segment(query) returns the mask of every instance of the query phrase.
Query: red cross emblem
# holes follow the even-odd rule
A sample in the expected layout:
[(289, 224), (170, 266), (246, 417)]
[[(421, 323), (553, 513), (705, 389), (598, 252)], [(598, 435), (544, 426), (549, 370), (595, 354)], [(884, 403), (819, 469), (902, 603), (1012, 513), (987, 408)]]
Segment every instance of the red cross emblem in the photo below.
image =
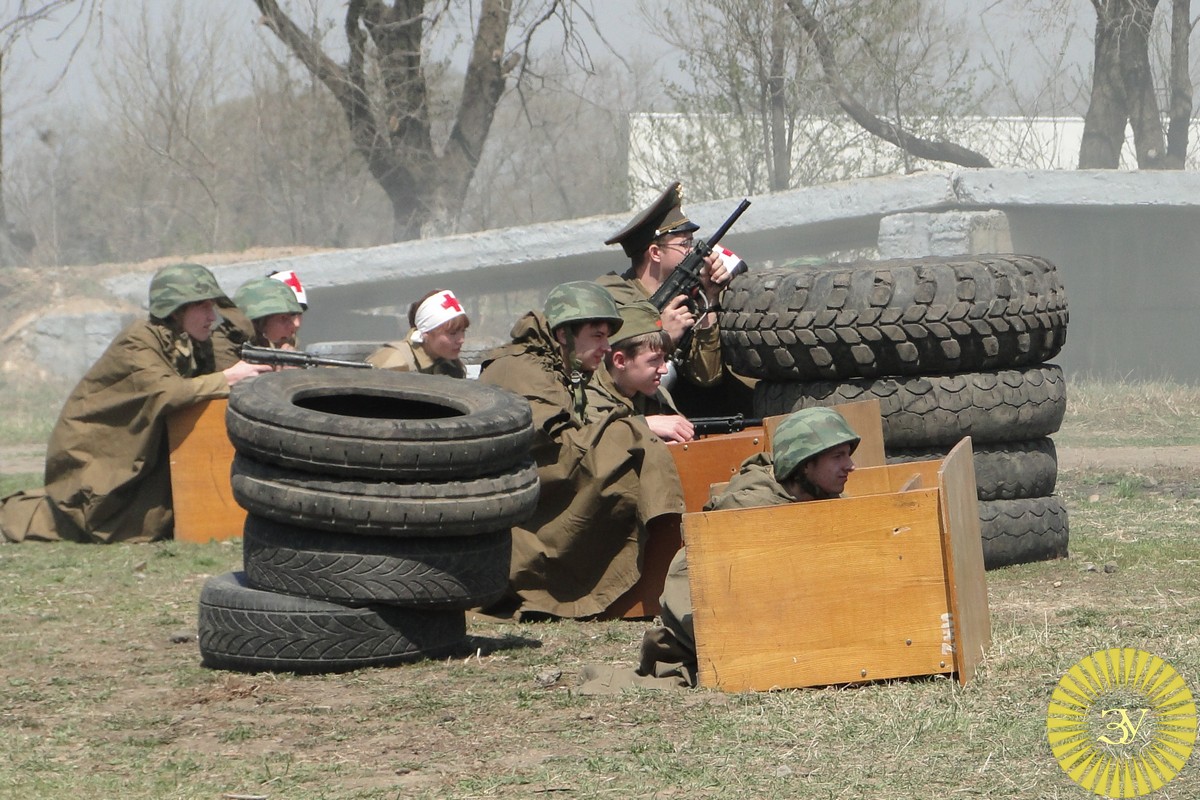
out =
[(303, 292), (304, 290), (295, 272), (289, 272), (286, 279), (282, 282), (292, 288), (294, 292), (299, 293)]
[(450, 292), (443, 293), (443, 302), (441, 303), (441, 307), (447, 309), (453, 309), (458, 312), (462, 312), (463, 310), (456, 297)]

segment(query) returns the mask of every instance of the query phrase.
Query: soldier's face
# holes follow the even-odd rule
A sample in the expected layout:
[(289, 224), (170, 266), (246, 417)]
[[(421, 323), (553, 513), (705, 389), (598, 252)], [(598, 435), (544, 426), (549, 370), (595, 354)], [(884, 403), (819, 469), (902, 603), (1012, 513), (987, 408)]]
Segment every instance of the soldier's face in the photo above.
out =
[(200, 342), (207, 341), (210, 337), (218, 315), (215, 306), (215, 301), (210, 299), (187, 304), (181, 309), (179, 318), (181, 328), (193, 339)]
[(856, 468), (851, 457), (851, 444), (842, 444), (828, 450), (815, 457), (804, 467), (805, 475), (814, 486), (832, 495), (841, 494), (844, 488), (850, 473)]
[(694, 237), (690, 234), (674, 234), (667, 237), (657, 245), (659, 252), (659, 261), (662, 266), (662, 271), (664, 275), (668, 274), (678, 266), (694, 245)]
[(292, 342), (301, 325), (301, 313), (280, 313), (269, 315), (262, 320), (261, 325), (262, 336), (274, 346)]
[(666, 355), (662, 351), (642, 345), (632, 357), (619, 352), (613, 352), (614, 380), (622, 393), (631, 398), (638, 393), (653, 397), (661, 384), (661, 379), (668, 371)]
[(583, 370), (593, 372), (603, 364), (606, 356), (612, 350), (609, 343), (610, 327), (609, 322), (599, 322), (591, 321), (582, 324), (574, 340), (574, 355), (580, 362)]
[(467, 325), (465, 317), (457, 317), (446, 322), (424, 335), (423, 347), (428, 354), (433, 357), (448, 360), (458, 359), (464, 342)]

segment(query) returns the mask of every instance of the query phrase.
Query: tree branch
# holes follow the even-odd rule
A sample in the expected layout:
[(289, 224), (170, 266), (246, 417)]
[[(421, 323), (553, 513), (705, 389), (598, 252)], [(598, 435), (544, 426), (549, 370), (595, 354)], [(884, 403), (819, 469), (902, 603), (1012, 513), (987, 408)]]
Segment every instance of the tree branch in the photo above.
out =
[(817, 51), (825, 79), (843, 110), (858, 124), (868, 132), (893, 144), (915, 157), (956, 164), (961, 166), (986, 168), (994, 166), (987, 157), (970, 149), (953, 143), (929, 140), (913, 135), (899, 126), (875, 115), (856, 98), (842, 79), (834, 54), (834, 49), (821, 23), (801, 0), (785, 0), (799, 23), (812, 40)]

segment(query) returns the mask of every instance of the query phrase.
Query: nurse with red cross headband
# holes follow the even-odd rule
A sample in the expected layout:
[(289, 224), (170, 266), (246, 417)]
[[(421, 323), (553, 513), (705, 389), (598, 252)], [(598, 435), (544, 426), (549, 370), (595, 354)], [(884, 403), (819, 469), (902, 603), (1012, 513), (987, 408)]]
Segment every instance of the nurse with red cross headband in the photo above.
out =
[(438, 289), (428, 293), (409, 307), (408, 318), (410, 329), (404, 340), (386, 343), (368, 357), (367, 361), (378, 368), (417, 372), (463, 378), (467, 376), (467, 368), (459, 357), (470, 321), (459, 299), (449, 289)]

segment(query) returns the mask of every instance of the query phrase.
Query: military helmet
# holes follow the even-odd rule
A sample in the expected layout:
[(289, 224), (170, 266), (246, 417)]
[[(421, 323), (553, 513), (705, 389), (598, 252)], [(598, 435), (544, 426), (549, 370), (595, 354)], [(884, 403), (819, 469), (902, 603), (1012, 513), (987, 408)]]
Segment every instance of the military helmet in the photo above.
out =
[(544, 307), (544, 312), (551, 331), (566, 323), (601, 320), (609, 322), (611, 326), (610, 335), (615, 333), (622, 327), (623, 322), (615, 302), (607, 290), (598, 284), (590, 281), (575, 281), (561, 284), (555, 287), (549, 292)]
[(151, 281), (149, 291), (149, 310), (151, 315), (158, 319), (166, 319), (175, 311), (186, 304), (205, 300), (217, 300), (220, 304), (228, 306), (232, 304), (209, 269), (201, 265), (192, 263), (180, 263), (161, 268), (156, 272)]
[(234, 301), (250, 320), (257, 320), (273, 314), (300, 314), (303, 310), (294, 291), (289, 285), (271, 277), (248, 280), (235, 292)]
[(623, 341), (647, 334), (663, 333), (663, 326), (660, 313), (654, 305), (648, 301), (639, 301), (620, 307), (619, 313), (623, 321), (619, 334), (610, 335), (610, 343), (614, 346)]
[(804, 409), (793, 413), (780, 422), (772, 435), (772, 448), (775, 478), (780, 481), (787, 480), (803, 462), (841, 444), (850, 443), (852, 453), (862, 439), (850, 427), (842, 415), (830, 408), (818, 407)]

